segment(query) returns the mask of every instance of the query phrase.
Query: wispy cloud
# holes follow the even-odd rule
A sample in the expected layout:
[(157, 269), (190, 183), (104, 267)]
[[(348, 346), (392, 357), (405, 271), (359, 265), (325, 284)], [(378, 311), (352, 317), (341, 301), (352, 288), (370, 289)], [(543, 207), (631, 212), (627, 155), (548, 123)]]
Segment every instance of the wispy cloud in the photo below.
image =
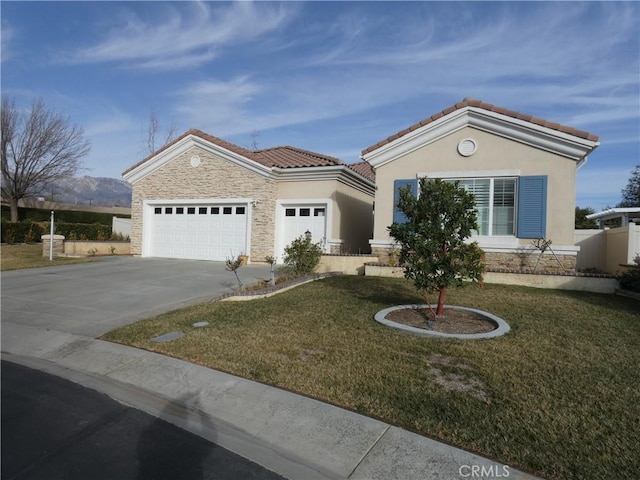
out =
[[(638, 7), (626, 4), (563, 4), (537, 4), (497, 4), (495, 15), (485, 15), (482, 21), (476, 21), (474, 8), (460, 4), (457, 18), (428, 16), (417, 21), (404, 17), (395, 18), (395, 27), (403, 33), (402, 41), (390, 41), (372, 48), (371, 39), (366, 36), (337, 38), (335, 45), (328, 41), (324, 50), (315, 53), (307, 59), (307, 66), (325, 69), (358, 67), (360, 75), (378, 82), (364, 81), (360, 87), (364, 89), (386, 84), (382, 78), (393, 79), (399, 90), (412, 95), (445, 94), (461, 98), (467, 94), (489, 101), (496, 99), (513, 108), (544, 110), (566, 107), (564, 118), (554, 119), (579, 127), (610, 121), (638, 118), (638, 86)], [(593, 41), (593, 35), (598, 35), (598, 41)]]
[(0, 31), (0, 36), (1, 42), (0, 46), (1, 56), (0, 62), (4, 62), (10, 58), (11, 58), (13, 53), (11, 47), (11, 43), (15, 36), (15, 29), (7, 22), (3, 20), (2, 23), (2, 27)]
[(231, 4), (219, 3), (185, 3), (186, 8), (171, 7), (164, 20), (157, 22), (141, 19), (137, 14), (130, 12), (121, 24), (111, 29), (105, 39), (94, 45), (77, 50), (64, 60), (70, 63), (124, 62), (137, 68), (160, 69), (175, 69), (199, 66), (217, 57), (223, 48), (252, 41), (279, 28), (289, 20), (290, 10), (268, 4), (257, 4), (250, 2), (236, 2)]

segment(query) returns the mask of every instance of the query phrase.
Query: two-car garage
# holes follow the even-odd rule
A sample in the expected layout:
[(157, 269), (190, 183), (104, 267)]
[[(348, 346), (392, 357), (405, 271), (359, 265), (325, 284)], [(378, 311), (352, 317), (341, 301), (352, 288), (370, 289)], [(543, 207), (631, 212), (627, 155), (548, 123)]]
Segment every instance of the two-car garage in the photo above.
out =
[(145, 256), (188, 259), (223, 261), (230, 257), (248, 253), (249, 205), (246, 203), (231, 204), (227, 203), (161, 203), (147, 206), (145, 222)]

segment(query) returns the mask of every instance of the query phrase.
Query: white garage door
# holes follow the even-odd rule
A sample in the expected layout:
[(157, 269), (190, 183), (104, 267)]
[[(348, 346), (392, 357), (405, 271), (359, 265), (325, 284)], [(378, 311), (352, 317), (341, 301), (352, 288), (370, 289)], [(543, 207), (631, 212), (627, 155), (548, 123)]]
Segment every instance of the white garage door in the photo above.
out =
[(326, 205), (308, 206), (304, 206), (284, 206), (284, 211), (283, 234), (282, 238), (283, 242), (281, 255), (279, 260), (284, 259), (284, 247), (290, 245), (293, 240), (303, 235), (308, 231), (311, 232), (313, 243), (326, 241)]
[(247, 241), (247, 205), (157, 205), (151, 207), (151, 221), (150, 256), (172, 258), (195, 259), (224, 261), (229, 257), (246, 253)]

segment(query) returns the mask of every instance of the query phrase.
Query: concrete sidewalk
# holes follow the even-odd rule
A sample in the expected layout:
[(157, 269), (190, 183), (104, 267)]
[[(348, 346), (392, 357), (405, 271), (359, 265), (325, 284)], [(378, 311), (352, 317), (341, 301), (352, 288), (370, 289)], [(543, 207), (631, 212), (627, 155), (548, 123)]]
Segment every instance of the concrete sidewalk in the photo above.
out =
[(364, 416), (289, 392), (158, 354), (68, 333), (5, 322), (2, 327), (2, 352), (5, 359), (63, 377), (107, 394), (119, 401), (156, 416), (207, 439), (290, 479), (436, 479), (441, 480), (471, 478), (496, 479), (533, 479), (538, 478), (498, 463)]

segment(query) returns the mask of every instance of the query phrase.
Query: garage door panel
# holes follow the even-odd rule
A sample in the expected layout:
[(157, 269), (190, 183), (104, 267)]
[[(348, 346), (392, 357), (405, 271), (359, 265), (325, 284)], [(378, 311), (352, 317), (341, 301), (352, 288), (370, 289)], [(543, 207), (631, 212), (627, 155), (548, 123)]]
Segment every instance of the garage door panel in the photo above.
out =
[[(150, 245), (150, 256), (212, 260), (224, 260), (232, 254), (237, 256), (244, 252), (247, 241), (247, 224), (246, 205), (191, 205), (175, 206), (166, 206), (154, 207), (151, 217), (152, 223)], [(161, 213), (156, 213), (159, 207)]]

